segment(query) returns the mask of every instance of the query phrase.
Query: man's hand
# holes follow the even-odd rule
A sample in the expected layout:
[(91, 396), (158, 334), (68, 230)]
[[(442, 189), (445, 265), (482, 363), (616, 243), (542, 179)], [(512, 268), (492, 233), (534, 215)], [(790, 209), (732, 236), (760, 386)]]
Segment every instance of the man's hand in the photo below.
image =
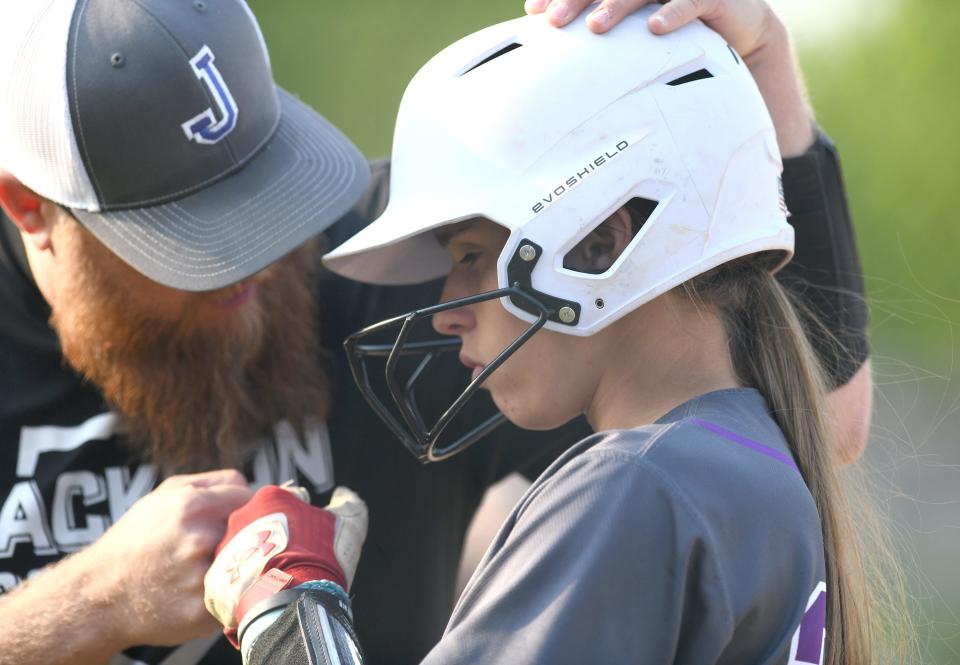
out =
[(101, 570), (96, 586), (107, 585), (102, 597), (114, 601), (115, 615), (113, 625), (126, 645), (174, 645), (212, 633), (218, 626), (206, 611), (203, 602), (203, 577), (214, 557), (215, 549), (225, 530), (229, 514), (248, 500), (252, 493), (241, 473), (232, 469), (205, 473), (170, 477), (135, 503), (125, 515), (96, 542), (77, 556)]
[(249, 609), (271, 595), (306, 582), (326, 580), (338, 585), (345, 591), (349, 589), (358, 563), (363, 542), (366, 536), (368, 518), (365, 503), (350, 490), (342, 487), (336, 489), (326, 510), (311, 506), (303, 488), (268, 486), (259, 490), (249, 502), (230, 516), (228, 530), (219, 547), (216, 559), (207, 574), (205, 602), (209, 610), (225, 627), (225, 633), (235, 641), (235, 631)]
[(228, 514), (248, 500), (252, 493), (241, 474), (231, 469), (200, 474), (171, 477), (135, 503), (127, 513), (90, 546), (49, 567), (0, 598), (0, 622), (17, 628), (0, 637), (0, 664), (41, 663), (105, 663), (122, 650), (135, 645), (174, 645), (212, 633), (217, 625), (203, 605), (203, 576), (213, 558), (215, 548), (225, 530)]
[[(773, 119), (781, 152), (785, 158), (801, 154), (814, 142), (813, 116), (808, 104), (802, 77), (797, 67), (786, 28), (769, 6), (761, 0), (666, 0), (660, 9), (648, 17), (648, 24), (653, 34), (667, 34), (698, 18), (720, 34), (741, 56), (753, 75)], [(626, 16), (644, 6), (654, 4), (657, 0), (604, 0), (593, 7), (586, 20), (591, 30), (600, 33), (610, 30)], [(559, 27), (572, 21), (591, 4), (591, 0), (527, 0), (525, 8), (528, 13), (546, 13), (549, 22)]]
[[(762, 0), (667, 0), (659, 10), (649, 17), (648, 24), (653, 34), (666, 34), (696, 19), (701, 20), (724, 37), (745, 59), (749, 60), (751, 55), (766, 45), (774, 35), (769, 28), (779, 20), (770, 7)], [(653, 4), (659, 0), (604, 0), (596, 4), (586, 18), (587, 24), (594, 32), (601, 33), (608, 31), (627, 15), (646, 5)], [(556, 26), (566, 25), (592, 4), (592, 0), (527, 0), (525, 8), (528, 13), (546, 12), (549, 21)]]

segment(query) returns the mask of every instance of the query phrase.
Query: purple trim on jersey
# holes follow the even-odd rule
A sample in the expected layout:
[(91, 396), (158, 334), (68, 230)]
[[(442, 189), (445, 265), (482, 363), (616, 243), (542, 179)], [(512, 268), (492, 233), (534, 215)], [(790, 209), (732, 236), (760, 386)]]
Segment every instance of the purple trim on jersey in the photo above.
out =
[(756, 452), (773, 458), (791, 467), (799, 473), (799, 469), (792, 457), (770, 447), (742, 436), (724, 428), (714, 423), (698, 418), (691, 418), (690, 421), (694, 424), (736, 443), (744, 446)]
[(817, 665), (822, 662), (821, 658), (823, 651), (824, 632), (826, 624), (826, 592), (821, 591), (812, 605), (806, 612), (800, 626), (796, 656), (797, 662)]

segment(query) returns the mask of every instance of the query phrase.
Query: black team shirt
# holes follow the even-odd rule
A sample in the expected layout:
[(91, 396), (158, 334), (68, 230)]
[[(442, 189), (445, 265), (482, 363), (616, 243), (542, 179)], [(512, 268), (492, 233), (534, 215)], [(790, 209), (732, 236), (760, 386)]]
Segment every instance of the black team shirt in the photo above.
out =
[[(507, 424), (465, 452), (445, 462), (423, 467), (406, 451), (373, 414), (352, 381), (340, 344), (353, 331), (387, 317), (437, 302), (440, 282), (410, 287), (383, 287), (354, 283), (324, 272), (316, 285), (322, 338), (333, 359), (333, 402), (329, 419), (299, 435), (287, 423), (279, 422), (245, 470), (255, 485), (294, 479), (310, 490), (316, 504), (324, 506), (334, 485), (348, 485), (367, 501), (371, 514), (369, 533), (352, 591), (356, 628), (370, 663), (417, 663), (439, 639), (453, 606), (457, 570), (467, 526), (488, 487), (510, 473), (519, 472), (532, 479), (569, 446), (590, 432), (582, 420), (550, 433), (523, 432)], [(83, 382), (62, 360), (56, 336), (47, 323), (50, 311), (30, 274), (19, 233), (9, 220), (0, 218), (0, 592), (8, 591), (35, 571), (94, 541), (137, 500), (161, 480), (154, 466), (133, 456), (122, 443), (123, 421), (108, 408), (96, 387)], [(840, 287), (863, 293), (859, 265), (840, 178), (830, 144), (823, 139), (805, 156), (788, 161), (785, 176), (786, 198), (797, 227), (798, 262), (785, 273), (817, 286)], [(805, 286), (807, 298), (847, 349), (819, 348), (836, 386), (848, 380), (867, 356), (863, 300), (836, 291)], [(176, 649), (134, 648), (115, 660), (119, 663), (240, 663), (239, 655), (221, 638)], [(378, 163), (367, 196), (326, 234), (331, 245), (339, 244), (381, 213), (387, 199), (388, 164)], [(470, 374), (451, 354), (449, 366), (433, 373), (418, 398), (425, 410), (446, 407), (467, 382)]]

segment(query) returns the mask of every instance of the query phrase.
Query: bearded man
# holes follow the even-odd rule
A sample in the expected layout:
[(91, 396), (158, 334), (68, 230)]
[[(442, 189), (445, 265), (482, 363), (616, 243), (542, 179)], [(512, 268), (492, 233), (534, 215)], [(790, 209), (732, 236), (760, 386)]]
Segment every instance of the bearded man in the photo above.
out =
[[(249, 451), (241, 448), (250, 432), (267, 432), (281, 419), (299, 423), (325, 420), (328, 403), (328, 377), (318, 361), (318, 342), (313, 323), (315, 308), (312, 288), (319, 256), (315, 242), (306, 244), (271, 266), (237, 284), (210, 292), (193, 293), (164, 289), (115, 258), (107, 248), (64, 211), (53, 208), (50, 246), (59, 248), (55, 285), (43, 283), (46, 271), (32, 271), (49, 303), (63, 303), (51, 311), (50, 324), (59, 337), (62, 354), (69, 365), (101, 390), (107, 402), (123, 417), (127, 444), (161, 464), (166, 473), (239, 466)], [(44, 261), (35, 255), (32, 245), (27, 245), (31, 267)]]
[[(239, 663), (203, 606), (203, 578), (230, 513), (249, 498), (252, 487), (294, 479), (322, 506), (335, 483), (352, 486), (368, 502), (372, 520), (362, 565), (353, 584), (356, 625), (371, 662), (417, 662), (436, 641), (450, 612), (464, 532), (487, 487), (515, 470), (533, 477), (583, 431), (580, 423), (544, 437), (553, 447), (506, 426), (452, 461), (428, 468), (419, 465), (370, 411), (350, 379), (339, 345), (348, 334), (369, 323), (437, 301), (438, 284), (396, 289), (352, 284), (320, 270), (317, 256), (378, 216), (386, 202), (387, 166), (376, 165), (368, 188), (368, 165), (339, 131), (273, 83), (263, 39), (249, 9), (239, 0), (195, 1), (41, 0), (0, 5), (0, 203), (9, 218), (0, 220), (0, 586), (7, 594), (0, 599), (0, 663), (108, 662)], [(807, 131), (786, 154), (806, 154), (789, 162), (784, 185), (798, 228), (798, 248), (838, 235), (853, 247), (838, 173), (827, 144), (814, 139), (805, 107), (773, 85), (767, 101)], [(862, 309), (829, 306), (826, 320), (850, 342), (852, 361), (837, 364), (834, 379), (858, 396), (865, 385)], [(860, 279), (854, 250), (839, 261), (823, 248), (811, 252), (807, 277), (832, 287)], [(465, 381), (465, 371), (452, 357), (420, 394), (422, 405), (439, 404)]]

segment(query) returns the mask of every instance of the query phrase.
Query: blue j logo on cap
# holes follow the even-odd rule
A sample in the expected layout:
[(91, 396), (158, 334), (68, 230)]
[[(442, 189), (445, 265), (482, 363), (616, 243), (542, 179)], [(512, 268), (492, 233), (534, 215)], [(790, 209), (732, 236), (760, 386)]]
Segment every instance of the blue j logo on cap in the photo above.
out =
[(204, 45), (201, 50), (189, 61), (196, 75), (207, 86), (215, 101), (221, 117), (218, 121), (213, 110), (209, 108), (181, 125), (188, 140), (208, 145), (216, 144), (225, 137), (235, 128), (239, 109), (214, 62), (215, 56), (208, 46)]

